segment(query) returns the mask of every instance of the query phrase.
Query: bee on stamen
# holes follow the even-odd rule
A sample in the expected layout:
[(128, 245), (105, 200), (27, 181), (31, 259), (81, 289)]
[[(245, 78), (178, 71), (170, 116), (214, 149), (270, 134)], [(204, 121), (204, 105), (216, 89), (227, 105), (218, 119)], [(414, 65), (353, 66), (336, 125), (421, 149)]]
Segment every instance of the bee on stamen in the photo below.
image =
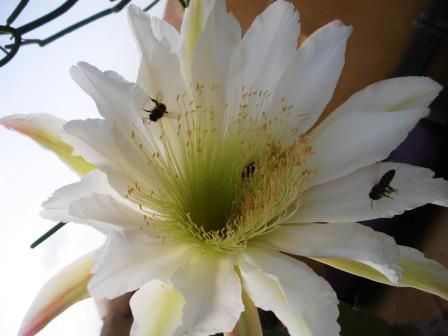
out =
[(254, 173), (255, 175), (256, 168), (255, 161), (252, 161), (244, 168), (241, 174), (241, 177), (243, 181), (249, 178), (253, 177)]
[(382, 197), (386, 197), (392, 199), (391, 194), (392, 193), (397, 191), (397, 190), (390, 186), (390, 184), (395, 175), (395, 169), (393, 169), (388, 171), (380, 178), (379, 182), (374, 185), (371, 189), (369, 193), (369, 196), (371, 200), (371, 207), (373, 210), (373, 201), (375, 201), (381, 199)]

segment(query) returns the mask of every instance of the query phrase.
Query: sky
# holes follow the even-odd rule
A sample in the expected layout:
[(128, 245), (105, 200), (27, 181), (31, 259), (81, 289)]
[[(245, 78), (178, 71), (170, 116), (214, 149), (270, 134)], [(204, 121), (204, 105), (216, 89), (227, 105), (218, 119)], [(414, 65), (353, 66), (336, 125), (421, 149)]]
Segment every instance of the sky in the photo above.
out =
[[(38, 290), (53, 274), (78, 257), (100, 246), (104, 240), (103, 236), (90, 228), (79, 224), (68, 225), (33, 251), (29, 247), (30, 243), (55, 224), (40, 217), (41, 203), (60, 187), (77, 181), (78, 177), (52, 154), (23, 136), (0, 127), (0, 262), (1, 266), (0, 287), (0, 335), (17, 335), (21, 321)], [(66, 120), (98, 117), (95, 104), (73, 81), (68, 73), (69, 67), (80, 61), (86, 61), (104, 70), (115, 70), (130, 81), (135, 81), (140, 57), (127, 23), (126, 9), (119, 13), (110, 15), (78, 30), (42, 48), (36, 45), (23, 46), (8, 64), (0, 68), (0, 117), (16, 113), (50, 113)], [(90, 298), (70, 308), (46, 327), (39, 335), (45, 336), (99, 335), (101, 324), (93, 302)], [(54, 21), (23, 36), (27, 38), (43, 38), (77, 21), (118, 3), (105, 0), (92, 1), (80, 1), (66, 13)], [(59, 6), (62, 1), (50, 0), (33, 0), (11, 26), (17, 27), (35, 19)], [(19, 1), (3, 0), (0, 9), (0, 25), (5, 24), (6, 20)], [(149, 11), (151, 15), (161, 17), (165, 6), (165, 0)], [(137, 0), (131, 2), (144, 8), (152, 0)]]

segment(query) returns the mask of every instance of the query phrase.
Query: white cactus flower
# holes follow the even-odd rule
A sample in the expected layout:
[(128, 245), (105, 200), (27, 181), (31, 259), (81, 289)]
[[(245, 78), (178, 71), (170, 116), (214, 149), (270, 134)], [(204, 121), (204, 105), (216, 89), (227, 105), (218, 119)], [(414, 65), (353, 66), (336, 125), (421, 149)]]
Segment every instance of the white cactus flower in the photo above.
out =
[[(336, 20), (316, 31), (296, 50), (299, 33), (298, 13), (288, 1), (276, 1), (258, 16), (242, 38), (239, 24), (226, 10), (224, 1), (197, 1), (187, 8), (180, 35), (166, 22), (148, 16), (134, 6), (129, 7), (129, 21), (143, 55), (137, 84), (129, 83), (112, 71), (103, 72), (83, 62), (70, 70), (74, 79), (96, 102), (101, 118), (69, 121), (60, 131), (59, 144), (75, 148), (70, 158), (81, 156), (85, 173), (80, 182), (60, 188), (44, 205), (44, 217), (60, 221), (86, 223), (107, 234), (107, 240), (90, 261), (92, 265), (88, 291), (93, 298), (113, 298), (136, 290), (130, 302), (134, 317), (131, 335), (187, 335), (204, 336), (233, 330), (245, 308), (241, 295), (247, 295), (255, 306), (274, 312), (292, 335), (330, 336), (339, 334), (337, 298), (329, 284), (303, 263), (285, 254), (304, 256), (364, 277), (396, 286), (412, 286), (448, 299), (448, 271), (436, 262), (426, 259), (418, 251), (397, 245), (393, 238), (356, 223), (363, 220), (391, 216), (428, 203), (447, 206), (448, 183), (441, 179), (434, 179), (431, 170), (400, 163), (380, 162), (401, 143), (420, 118), (428, 114), (428, 106), (441, 90), (440, 86), (429, 78), (419, 77), (396, 78), (376, 83), (353, 95), (322, 123), (312, 128), (332, 96), (343, 66), (345, 49), (351, 29)], [(22, 335), (31, 335), (62, 309), (64, 299), (51, 294), (35, 302), (24, 322)], [(6, 127), (32, 129), (39, 117), (12, 116), (1, 121)], [(395, 173), (391, 181), (372, 199), (371, 189), (392, 169)], [(68, 285), (55, 286), (53, 281), (52, 288), (56, 292), (79, 287)], [(71, 282), (85, 287), (85, 271), (82, 278), (72, 277)], [(47, 306), (62, 307), (48, 313)]]

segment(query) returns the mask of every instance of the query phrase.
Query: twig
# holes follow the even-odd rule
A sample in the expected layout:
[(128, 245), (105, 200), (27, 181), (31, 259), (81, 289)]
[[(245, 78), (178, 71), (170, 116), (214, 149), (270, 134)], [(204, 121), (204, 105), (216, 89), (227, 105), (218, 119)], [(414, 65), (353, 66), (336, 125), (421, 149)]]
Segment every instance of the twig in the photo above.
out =
[(14, 21), (26, 6), (28, 4), (29, 0), (21, 0), (17, 6), (8, 18), (6, 22), (8, 26)]
[(16, 29), (20, 35), (22, 35), (43, 25), (56, 18), (64, 13), (72, 7), (78, 0), (67, 0), (66, 2), (59, 7), (47, 14), (35, 20)]
[(68, 223), (62, 222), (60, 222), (54, 226), (49, 230), (41, 236), (30, 245), (30, 248), (34, 248), (41, 244), (41, 243), (47, 239), (56, 232)]
[(22, 42), (22, 45), (37, 44), (42, 47), (67, 34), (82, 27), (107, 15), (121, 11), (131, 0), (122, 0), (115, 6), (97, 13), (68, 27), (44, 39), (32, 39), (26, 40), (25, 38)]
[(146, 7), (142, 9), (144, 10), (142, 11), (146, 11), (145, 12), (149, 10), (159, 3), (160, 0), (156, 0), (154, 1)]

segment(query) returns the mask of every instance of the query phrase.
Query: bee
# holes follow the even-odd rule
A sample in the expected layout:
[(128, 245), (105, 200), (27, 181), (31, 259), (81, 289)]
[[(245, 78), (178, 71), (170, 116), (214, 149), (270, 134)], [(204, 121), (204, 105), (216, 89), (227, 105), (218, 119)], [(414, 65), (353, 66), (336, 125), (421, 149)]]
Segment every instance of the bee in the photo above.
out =
[(255, 161), (252, 161), (244, 168), (242, 174), (241, 172), (241, 177), (243, 181), (253, 176), (255, 172), (256, 168)]
[(162, 118), (164, 115), (168, 113), (167, 110), (166, 105), (162, 103), (157, 100), (150, 97), (150, 100), (155, 104), (154, 108), (150, 110), (146, 109), (142, 109), (146, 112), (149, 113), (148, 119), (151, 121), (155, 122)]
[(375, 201), (381, 199), (382, 197), (386, 197), (391, 199), (393, 198), (389, 195), (397, 190), (390, 186), (390, 184), (395, 175), (395, 169), (393, 169), (388, 171), (380, 178), (379, 182), (372, 187), (369, 193), (369, 196), (371, 200), (371, 206), (373, 210), (373, 201)]

